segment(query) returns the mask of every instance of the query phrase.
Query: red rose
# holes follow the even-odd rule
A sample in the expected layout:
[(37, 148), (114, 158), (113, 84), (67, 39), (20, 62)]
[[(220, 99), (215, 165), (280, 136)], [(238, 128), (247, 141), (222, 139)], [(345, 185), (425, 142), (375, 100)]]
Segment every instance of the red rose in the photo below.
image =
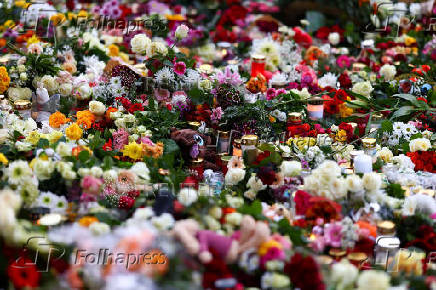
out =
[(342, 73), (338, 79), (342, 88), (347, 89), (351, 88), (352, 84), (351, 80), (347, 73)]
[(308, 193), (304, 191), (300, 190), (299, 190), (295, 192), (294, 200), (296, 209), (296, 214), (299, 215), (305, 215), (306, 212), (309, 207), (311, 206), (310, 199), (312, 196)]
[(272, 168), (266, 167), (261, 167), (259, 170), (258, 174), (257, 172), (257, 177), (261, 180), (263, 184), (268, 185), (269, 185), (273, 184), (276, 178), (276, 174), (274, 170)]
[(316, 33), (316, 37), (323, 40), (327, 40), (330, 33), (330, 28), (329, 28), (326, 26), (319, 28), (318, 31)]
[(324, 284), (322, 278), (319, 267), (313, 257), (309, 255), (305, 256), (303, 254), (296, 252), (289, 262), (285, 264), (284, 271), (290, 278), (294, 287), (303, 290), (322, 290), (326, 289)]
[(295, 34), (294, 37), (294, 41), (306, 48), (309, 48), (312, 44), (312, 40), (311, 36), (307, 33), (301, 30), (300, 28), (296, 27), (294, 29)]

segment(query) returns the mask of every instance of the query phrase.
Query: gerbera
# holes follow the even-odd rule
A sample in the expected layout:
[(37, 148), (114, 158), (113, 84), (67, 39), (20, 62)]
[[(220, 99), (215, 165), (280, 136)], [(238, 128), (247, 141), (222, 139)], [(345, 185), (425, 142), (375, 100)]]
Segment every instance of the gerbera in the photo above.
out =
[(186, 71), (186, 64), (183, 62), (178, 62), (174, 64), (174, 72), (178, 75), (184, 75), (184, 74)]
[(24, 257), (20, 257), (9, 265), (8, 270), (8, 275), (10, 278), (16, 289), (27, 288), (27, 287), (32, 288), (38, 287), (40, 278), (40, 273), (39, 273), (36, 265), (29, 259)]
[(230, 169), (231, 168), (245, 168), (245, 166), (242, 158), (237, 156), (233, 156), (228, 163), (227, 167)]

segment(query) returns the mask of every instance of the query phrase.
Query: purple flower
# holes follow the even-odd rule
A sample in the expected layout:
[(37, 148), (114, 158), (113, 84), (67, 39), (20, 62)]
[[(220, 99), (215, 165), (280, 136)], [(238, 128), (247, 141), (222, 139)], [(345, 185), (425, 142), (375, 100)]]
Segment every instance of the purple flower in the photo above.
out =
[(224, 72), (220, 71), (217, 73), (216, 73), (215, 77), (219, 84), (230, 84), (236, 86), (237, 86), (243, 83), (243, 82), (238, 72), (232, 72), (232, 70), (228, 67), (227, 66)]
[(325, 225), (324, 230), (325, 243), (333, 247), (340, 247), (341, 245), (342, 231), (342, 226), (340, 223), (336, 222), (337, 223), (330, 223)]
[(114, 7), (113, 9), (112, 7), (110, 14), (112, 18), (117, 19), (120, 17), (121, 17), (122, 13), (121, 9), (117, 8), (119, 7)]

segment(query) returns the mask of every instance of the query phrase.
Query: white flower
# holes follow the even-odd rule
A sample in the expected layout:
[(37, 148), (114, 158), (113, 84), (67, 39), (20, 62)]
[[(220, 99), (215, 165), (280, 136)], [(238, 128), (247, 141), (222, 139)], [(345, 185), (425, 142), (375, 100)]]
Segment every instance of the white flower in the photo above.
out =
[(55, 202), (56, 202), (58, 198), (59, 197), (54, 194), (50, 192), (41, 192), (36, 202), (38, 207), (54, 208), (55, 206)]
[(431, 215), (435, 213), (436, 213), (436, 200), (432, 197), (428, 195), (422, 194), (416, 194), (407, 197), (404, 202), (403, 209), (403, 214), (406, 215), (414, 215), (416, 211), (424, 214)]
[(311, 95), (307, 88), (303, 88), (302, 90), (294, 89), (293, 89), (290, 91), (298, 95), (299, 95), (300, 99), (305, 100), (303, 99), (307, 99), (311, 97)]
[(273, 272), (266, 272), (261, 278), (261, 283), (262, 289), (275, 289), (280, 288), (278, 289), (288, 288), (290, 285), (290, 278), (287, 276)]
[(172, 83), (175, 81), (175, 77), (173, 71), (171, 71), (169, 67), (165, 67), (155, 73), (155, 81), (159, 84), (167, 84)]
[(354, 175), (354, 174), (352, 175), (348, 175), (346, 178), (346, 184), (349, 191), (356, 192), (363, 190), (363, 184), (361, 179), (358, 175)]
[(53, 199), (53, 206), (52, 210), (53, 212), (62, 214), (65, 213), (65, 212), (68, 207), (68, 202), (65, 196), (54, 196)]
[(369, 81), (364, 81), (366, 82), (359, 82), (354, 84), (352, 88), (352, 92), (359, 94), (368, 98), (369, 98), (373, 90), (374, 90)]
[(241, 197), (236, 197), (238, 196), (233, 197), (229, 195), (226, 195), (226, 201), (230, 207), (234, 208), (238, 208), (242, 206), (244, 203), (244, 199)]
[(402, 215), (406, 216), (410, 216), (415, 215), (416, 207), (417, 207), (417, 203), (416, 199), (412, 198), (409, 195), (404, 201), (402, 209)]
[(51, 159), (46, 160), (39, 158), (38, 157), (33, 165), (33, 171), (39, 180), (45, 180), (50, 179), (51, 175), (53, 172), (55, 168), (55, 163), (50, 160)]
[(153, 208), (147, 207), (143, 208), (137, 208), (133, 216), (134, 219), (145, 220), (146, 220), (154, 216), (154, 213), (152, 209)]
[(186, 25), (182, 24), (183, 25), (178, 26), (175, 32), (175, 34), (176, 38), (181, 39), (186, 38), (188, 34), (189, 30), (189, 29)]
[(257, 192), (266, 188), (266, 185), (263, 184), (261, 180), (262, 179), (257, 178), (255, 174), (253, 174), (250, 178), (247, 183), (247, 187), (249, 188), (256, 193)]
[(92, 91), (88, 83), (85, 83), (76, 88), (76, 95), (77, 99), (82, 100), (88, 100), (91, 95)]
[(422, 151), (426, 151), (431, 148), (431, 141), (425, 138), (418, 138), (410, 141), (409, 145), (410, 149), (411, 152)]
[(210, 230), (216, 231), (221, 229), (221, 225), (216, 219), (209, 215), (206, 215), (204, 218), (204, 220), (207, 226)]
[(30, 151), (32, 148), (32, 144), (28, 142), (16, 141), (15, 146), (18, 151), (22, 151), (22, 152), (26, 151)]
[(172, 215), (168, 213), (163, 213), (163, 214), (157, 217), (153, 217), (152, 220), (152, 224), (159, 230), (166, 230), (171, 229), (174, 225), (175, 221)]
[(319, 80), (318, 78), (318, 83), (320, 87), (325, 88), (327, 87), (336, 88), (337, 84), (337, 76), (334, 74), (330, 72), (329, 72), (325, 74)]
[(185, 187), (181, 189), (178, 195), (178, 201), (184, 205), (184, 206), (188, 206), (195, 202), (198, 198), (198, 194), (196, 190), (192, 188), (188, 187)]
[(389, 81), (393, 80), (396, 74), (397, 73), (396, 68), (394, 65), (386, 64), (382, 66), (379, 71), (380, 75), (383, 76), (385, 81)]
[(251, 189), (244, 192), (244, 197), (248, 198), (246, 199), (254, 200), (256, 198), (257, 192)]
[(233, 212), (235, 213), (230, 213), (225, 216), (226, 223), (228, 223), (234, 226), (239, 226), (241, 222), (242, 218), (243, 217), (241, 213)]
[(340, 34), (337, 32), (332, 32), (328, 35), (328, 39), (330, 43), (330, 44), (335, 45), (339, 44), (339, 43), (341, 39)]
[(42, 77), (40, 81), (45, 89), (47, 89), (50, 94), (51, 94), (55, 93), (58, 88), (58, 84), (55, 79), (55, 78), (49, 75), (46, 75)]
[(98, 178), (102, 177), (103, 173), (103, 169), (97, 166), (93, 166), (90, 170), (90, 175), (94, 176), (94, 177)]
[(219, 207), (214, 207), (210, 209), (209, 210), (209, 215), (216, 219), (220, 219), (222, 215), (222, 209)]
[(32, 169), (31, 169), (26, 161), (19, 160), (10, 163), (9, 166), (6, 171), (7, 178), (9, 183), (17, 185), (25, 181), (30, 178), (31, 178), (32, 174)]
[(108, 234), (110, 231), (110, 227), (108, 224), (100, 222), (93, 222), (89, 227), (91, 233), (97, 236)]
[(60, 85), (58, 89), (59, 93), (63, 96), (67, 96), (71, 94), (72, 90), (72, 84), (68, 83), (64, 83)]
[(335, 198), (338, 199), (339, 199), (345, 196), (347, 192), (347, 187), (344, 179), (342, 178), (336, 178), (330, 183), (329, 187), (330, 191)]
[(372, 173), (365, 173), (362, 180), (363, 181), (363, 185), (366, 190), (373, 191), (380, 189), (382, 182), (380, 175), (374, 172), (370, 172)]
[(331, 276), (331, 280), (336, 286), (335, 290), (336, 289), (340, 290), (344, 289), (348, 289), (348, 287), (352, 286), (356, 279), (357, 279), (359, 272), (357, 268), (347, 260), (346, 259), (342, 259), (340, 263), (335, 263), (332, 267)]
[(391, 150), (387, 147), (383, 147), (381, 150), (377, 151), (376, 156), (377, 157), (381, 158), (384, 162), (388, 163), (392, 162), (393, 158), (393, 154)]
[(300, 175), (302, 169), (301, 162), (295, 161), (283, 161), (280, 167), (280, 172), (286, 177), (290, 177)]
[(108, 170), (103, 172), (103, 178), (106, 183), (114, 183), (117, 179), (118, 175), (116, 170), (112, 169)]
[(151, 44), (151, 40), (144, 34), (137, 34), (131, 39), (130, 44), (133, 52), (138, 54), (142, 54), (146, 53), (147, 50)]
[(0, 130), (0, 144), (2, 144), (6, 142), (6, 141), (9, 137), (9, 130), (4, 128), (3, 128), (1, 129)]
[(147, 56), (151, 58), (157, 54), (160, 54), (165, 56), (168, 52), (168, 48), (167, 47), (164, 43), (159, 41), (154, 41), (156, 42), (152, 42), (151, 45), (148, 46), (147, 51)]
[(57, 146), (56, 149), (56, 153), (60, 155), (61, 157), (65, 157), (73, 155), (72, 154), (72, 146), (64, 142), (60, 142)]
[(227, 172), (225, 176), (225, 181), (226, 185), (235, 185), (237, 184), (244, 179), (245, 175), (245, 170), (240, 168), (230, 168)]
[(89, 104), (89, 108), (90, 112), (96, 115), (101, 116), (105, 113), (106, 109), (105, 105), (101, 102), (97, 101), (90, 101)]
[(390, 284), (390, 278), (388, 274), (386, 272), (378, 270), (365, 270), (367, 271), (362, 271), (358, 279), (357, 284), (357, 290), (365, 290), (369, 289), (374, 290), (386, 290), (389, 288)]
[(138, 178), (137, 181), (137, 183), (142, 184), (144, 184), (150, 180), (149, 172), (150, 174), (150, 172), (147, 166), (144, 162), (136, 162), (130, 169), (130, 171), (134, 172)]

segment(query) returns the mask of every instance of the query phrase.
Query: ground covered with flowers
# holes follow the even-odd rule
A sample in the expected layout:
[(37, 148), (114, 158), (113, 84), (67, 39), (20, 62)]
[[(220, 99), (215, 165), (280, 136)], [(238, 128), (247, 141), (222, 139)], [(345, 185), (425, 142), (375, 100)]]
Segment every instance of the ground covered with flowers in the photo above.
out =
[(435, 1), (332, 0), (333, 11), (322, 1), (155, 1), (44, 1), (36, 3), (20, 0), (0, 2), (0, 269), (0, 289), (293, 289), (312, 290), (335, 289), (436, 289), (436, 133), (436, 41), (433, 21), (436, 14)]

